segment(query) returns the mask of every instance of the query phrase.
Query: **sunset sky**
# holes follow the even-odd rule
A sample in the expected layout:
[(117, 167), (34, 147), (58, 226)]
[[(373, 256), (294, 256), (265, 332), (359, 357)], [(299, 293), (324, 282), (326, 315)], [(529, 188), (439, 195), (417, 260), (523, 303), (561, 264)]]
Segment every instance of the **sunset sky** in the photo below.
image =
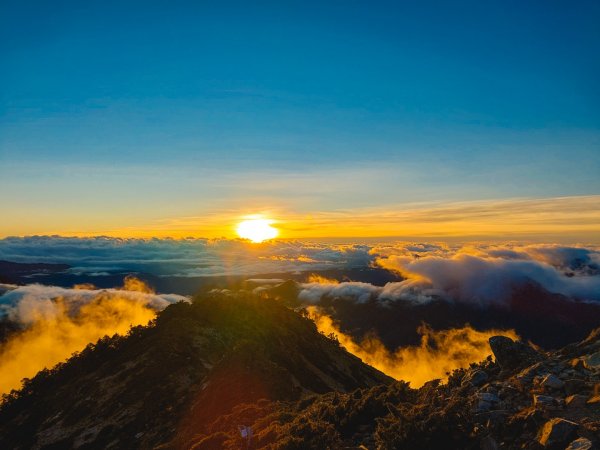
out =
[(262, 2), (249, 9), (244, 2), (164, 2), (65, 2), (3, 1), (0, 6), (0, 209), (0, 237), (39, 234), (135, 236), (173, 236), (234, 237), (237, 222), (254, 214), (274, 220), (282, 238), (373, 237), (524, 238), (600, 242), (600, 4), (596, 1), (564, 2), (350, 2)]

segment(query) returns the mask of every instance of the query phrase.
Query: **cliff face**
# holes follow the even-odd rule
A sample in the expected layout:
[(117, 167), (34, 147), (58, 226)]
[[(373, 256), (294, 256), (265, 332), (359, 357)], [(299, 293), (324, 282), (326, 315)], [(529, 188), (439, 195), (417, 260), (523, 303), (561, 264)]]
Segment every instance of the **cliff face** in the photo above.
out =
[(309, 394), (320, 394), (335, 390), (345, 392), (391, 382), (389, 378), (343, 350), (336, 342), (318, 333), (312, 322), (278, 303), (237, 295), (215, 295), (197, 299), (193, 304), (176, 304), (161, 312), (151, 327), (134, 327), (127, 337), (105, 338), (53, 369), (44, 371), (25, 383), (23, 390), (6, 397), (0, 412), (0, 448), (150, 448), (160, 445), (184, 447), (194, 435), (209, 432), (208, 425), (231, 412), (237, 405), (296, 400)]

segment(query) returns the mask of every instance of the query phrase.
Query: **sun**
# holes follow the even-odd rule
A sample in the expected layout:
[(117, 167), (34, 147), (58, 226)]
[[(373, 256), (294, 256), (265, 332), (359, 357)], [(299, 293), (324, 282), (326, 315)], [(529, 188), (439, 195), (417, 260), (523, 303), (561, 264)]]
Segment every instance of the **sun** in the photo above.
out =
[(255, 243), (259, 243), (269, 239), (272, 239), (278, 236), (279, 231), (271, 225), (274, 221), (267, 219), (249, 219), (241, 222), (237, 225), (236, 232), (242, 238), (248, 239)]

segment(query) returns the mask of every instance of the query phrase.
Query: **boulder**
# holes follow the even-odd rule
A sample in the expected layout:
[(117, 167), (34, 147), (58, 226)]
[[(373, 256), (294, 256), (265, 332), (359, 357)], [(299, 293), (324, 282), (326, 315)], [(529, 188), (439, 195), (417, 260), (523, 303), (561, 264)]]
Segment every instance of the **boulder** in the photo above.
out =
[(564, 450), (589, 450), (593, 449), (593, 445), (591, 441), (589, 439), (585, 438), (578, 438), (570, 443), (568, 447)]
[(499, 397), (495, 394), (486, 392), (481, 393), (477, 394), (477, 397), (481, 400), (486, 401), (492, 403), (496, 403), (500, 401)]
[(559, 378), (555, 375), (551, 374), (547, 374), (542, 380), (540, 384), (541, 386), (545, 388), (556, 389), (561, 389), (564, 387), (565, 383)]
[(533, 397), (533, 403), (535, 407), (550, 408), (556, 407), (557, 406), (557, 402), (554, 397), (538, 394), (534, 394)]
[(515, 341), (505, 336), (493, 336), (488, 340), (496, 361), (502, 369), (511, 370), (531, 364), (540, 360), (541, 356), (534, 348), (529, 345), (519, 341)]
[(572, 439), (576, 431), (578, 424), (574, 422), (560, 418), (553, 418), (544, 424), (541, 430), (538, 441), (543, 446), (547, 448), (554, 449), (564, 448)]
[(476, 387), (484, 384), (488, 380), (488, 376), (486, 372), (481, 370), (475, 370), (468, 373), (463, 379), (461, 383), (464, 386), (469, 384)]
[(570, 363), (572, 368), (577, 370), (579, 371), (585, 368), (583, 359), (579, 358), (573, 358)]
[(600, 370), (600, 351), (595, 353), (594, 353), (583, 358), (583, 364), (586, 369), (591, 370)]
[(586, 396), (578, 394), (574, 394), (574, 395), (569, 396), (565, 399), (565, 403), (567, 407), (572, 408), (578, 408), (585, 407), (586, 405), (587, 400), (588, 400)]
[(497, 405), (500, 401), (499, 397), (496, 394), (484, 392), (482, 393), (477, 393), (475, 396), (475, 406), (473, 412), (477, 414), (488, 411)]
[(493, 437), (488, 435), (481, 440), (480, 445), (481, 449), (484, 450), (496, 450), (498, 449), (498, 445), (496, 441)]
[(586, 381), (582, 379), (570, 379), (565, 381), (564, 390), (567, 396), (575, 394), (580, 393), (586, 388)]

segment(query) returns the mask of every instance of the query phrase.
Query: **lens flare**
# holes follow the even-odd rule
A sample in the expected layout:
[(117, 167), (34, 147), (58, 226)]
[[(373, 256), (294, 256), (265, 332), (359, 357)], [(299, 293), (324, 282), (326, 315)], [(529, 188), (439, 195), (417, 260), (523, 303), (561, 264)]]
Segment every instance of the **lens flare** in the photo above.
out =
[(270, 225), (275, 221), (267, 219), (248, 219), (250, 220), (245, 220), (239, 223), (236, 230), (238, 235), (242, 238), (248, 239), (255, 243), (259, 243), (277, 237), (279, 233), (278, 230)]

